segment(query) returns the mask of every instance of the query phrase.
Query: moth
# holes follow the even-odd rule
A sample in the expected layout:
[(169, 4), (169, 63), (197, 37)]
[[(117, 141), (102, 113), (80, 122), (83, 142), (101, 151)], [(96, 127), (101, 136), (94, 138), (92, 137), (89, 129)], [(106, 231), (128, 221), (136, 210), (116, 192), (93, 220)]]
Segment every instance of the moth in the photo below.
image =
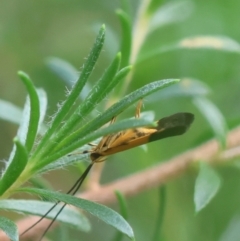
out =
[[(194, 120), (194, 116), (192, 113), (184, 112), (180, 112), (163, 118), (157, 121), (155, 126), (149, 126), (136, 128), (132, 128), (116, 133), (103, 137), (97, 145), (93, 144), (88, 144), (94, 147), (81, 153), (85, 154), (89, 154), (91, 162), (84, 172), (67, 193), (70, 194), (75, 195), (78, 190), (89, 172), (94, 164), (100, 162), (105, 161), (108, 156), (148, 143), (169, 137), (180, 135), (184, 134), (188, 129)], [(56, 202), (53, 206), (48, 212), (35, 223), (26, 230), (20, 235), (22, 235), (35, 226), (51, 212), (60, 202)], [(66, 205), (67, 204), (63, 204), (62, 208), (58, 212), (39, 240), (40, 241), (45, 235)], [(135, 115), (136, 119), (140, 117), (140, 112), (142, 101), (140, 101), (137, 106)], [(110, 123), (114, 123), (117, 117), (113, 117)]]
[(169, 137), (174, 136), (181, 135), (185, 133), (193, 121), (194, 117), (192, 113), (184, 113), (180, 112), (182, 113), (177, 113), (167, 117), (161, 119), (156, 122), (156, 127), (143, 127), (130, 129), (114, 134), (104, 137), (102, 139), (97, 146), (93, 148), (89, 151), (85, 151), (84, 153), (90, 153), (90, 157), (93, 163), (104, 161), (107, 156), (130, 149), (138, 146)]

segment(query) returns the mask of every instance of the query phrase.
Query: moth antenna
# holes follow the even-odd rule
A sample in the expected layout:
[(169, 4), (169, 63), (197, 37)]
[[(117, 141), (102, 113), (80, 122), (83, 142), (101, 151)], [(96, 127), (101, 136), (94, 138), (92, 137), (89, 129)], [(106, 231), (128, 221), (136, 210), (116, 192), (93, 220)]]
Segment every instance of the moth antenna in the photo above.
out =
[[(81, 186), (87, 175), (91, 169), (94, 163), (92, 162), (86, 169), (84, 172), (78, 179), (75, 183), (69, 190), (67, 193), (68, 194), (70, 194), (72, 191), (72, 195), (75, 195), (77, 191), (78, 191)], [(60, 202), (61, 201), (57, 201), (40, 219), (28, 228), (22, 233), (19, 235), (22, 236), (26, 233), (31, 229), (34, 227), (44, 219)], [(52, 220), (51, 222), (46, 229), (40, 238), (39, 241), (43, 240), (42, 239), (51, 227), (67, 204), (65, 203), (60, 209)]]

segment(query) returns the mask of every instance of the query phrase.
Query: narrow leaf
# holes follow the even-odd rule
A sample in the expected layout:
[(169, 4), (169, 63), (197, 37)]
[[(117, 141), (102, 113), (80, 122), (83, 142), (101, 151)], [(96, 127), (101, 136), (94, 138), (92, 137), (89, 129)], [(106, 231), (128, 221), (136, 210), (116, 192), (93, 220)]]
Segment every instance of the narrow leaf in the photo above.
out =
[(73, 106), (89, 77), (92, 72), (93, 69), (100, 54), (103, 44), (105, 36), (105, 26), (103, 25), (100, 30), (93, 47), (85, 63), (81, 74), (78, 80), (73, 87), (69, 95), (59, 110), (59, 111), (52, 122), (50, 127), (42, 139), (35, 152), (31, 160), (34, 160), (36, 156), (41, 151), (43, 151), (43, 147), (49, 139), (61, 124), (65, 116), (71, 111), (71, 107)]
[(114, 78), (119, 68), (121, 59), (121, 55), (122, 54), (118, 53), (115, 58), (105, 72), (98, 82), (94, 85), (92, 89), (86, 98), (79, 107), (75, 110), (73, 115), (67, 120), (57, 135), (56, 140), (55, 138), (53, 142), (57, 142), (74, 128), (77, 124), (79, 125), (84, 119), (79, 117), (79, 113), (81, 113), (81, 116), (85, 116), (92, 111), (97, 104), (103, 99), (104, 99), (109, 92), (118, 84), (119, 79)]
[[(97, 86), (93, 87), (93, 90), (90, 94), (90, 97), (86, 99), (80, 107), (76, 110), (72, 119), (74, 119), (73, 122), (79, 122), (79, 113), (80, 113), (84, 116), (95, 107), (96, 104), (95, 101), (98, 102), (102, 100), (119, 82), (122, 78), (124, 78), (131, 69), (131, 66), (127, 66), (119, 71), (113, 78), (111, 82), (107, 84), (107, 83), (104, 82), (99, 84), (102, 86)], [(69, 144), (68, 143), (73, 141), (73, 140), (72, 136), (76, 135), (72, 134), (59, 143), (57, 147), (54, 150), (54, 152), (59, 149), (60, 149), (65, 146)], [(107, 71), (105, 75), (105, 76), (108, 75)], [(92, 95), (91, 93), (95, 93)], [(96, 97), (92, 97), (95, 96), (96, 94)], [(64, 136), (66, 135), (61, 134)]]
[(90, 113), (101, 100), (105, 98), (108, 93), (118, 84), (120, 79), (115, 77), (120, 65), (121, 55), (122, 54), (118, 53), (115, 58), (105, 72), (98, 82), (94, 85), (92, 89), (86, 98), (74, 112), (71, 116), (65, 123), (52, 141), (52, 142), (45, 150), (44, 154), (49, 156), (51, 152), (56, 151), (56, 144), (54, 143), (59, 143), (57, 146), (58, 149), (65, 145), (66, 142), (64, 140), (65, 136), (67, 136), (71, 130), (73, 130), (76, 125), (80, 125), (85, 119), (80, 117), (78, 113), (81, 113), (81, 116), (85, 116)]
[[(85, 125), (83, 128), (76, 131), (65, 139), (65, 143), (69, 143), (69, 141), (71, 142), (74, 140), (79, 139), (79, 136), (84, 136), (92, 132), (111, 120), (114, 116), (116, 116), (132, 104), (144, 97), (153, 93), (157, 91), (158, 90), (163, 89), (169, 86), (178, 82), (180, 80), (176, 79), (168, 79), (166, 80), (162, 80), (153, 82), (142, 87), (133, 92), (126, 96), (121, 100), (113, 105), (107, 110)], [(73, 152), (74, 149), (69, 150)]]
[[(68, 62), (59, 58), (53, 57), (46, 59), (47, 66), (56, 74), (62, 79), (67, 86), (72, 87), (73, 83), (75, 83), (78, 79), (79, 75), (79, 71)], [(79, 97), (82, 99), (86, 98), (86, 97), (89, 92), (91, 88), (89, 84), (87, 83), (85, 83), (85, 85), (82, 90)]]
[[(80, 147), (88, 142), (100, 137), (98, 134), (106, 135), (100, 130), (96, 136), (96, 133), (92, 134), (93, 130), (94, 131), (99, 128), (107, 122), (111, 120), (115, 116), (116, 116), (129, 106), (134, 103), (138, 100), (158, 90), (166, 87), (178, 82), (180, 80), (174, 79), (168, 79), (166, 80), (156, 81), (146, 85), (124, 97), (123, 99), (111, 106), (108, 110), (104, 112), (88, 123), (83, 127), (75, 132), (64, 139), (65, 144), (67, 144), (70, 146), (61, 147), (59, 151), (53, 153), (53, 155), (41, 160), (35, 167), (35, 171), (42, 169), (46, 165), (62, 157)], [(84, 138), (79, 140), (79, 136), (83, 136)], [(131, 128), (130, 124), (129, 126), (125, 128)], [(119, 131), (125, 129), (119, 129)], [(109, 135), (112, 132), (108, 132)], [(74, 141), (75, 139), (75, 143), (71, 143)], [(88, 136), (86, 139), (86, 134)], [(90, 135), (87, 134), (91, 133)]]
[(28, 181), (32, 184), (30, 185), (36, 188), (39, 188), (52, 190), (53, 188), (51, 184), (48, 182), (50, 181), (48, 181), (41, 176), (35, 176), (37, 177), (33, 177)]
[(22, 117), (19, 128), (18, 127), (17, 135), (18, 139), (24, 144), (26, 143), (26, 141), (28, 133), (29, 128), (30, 112), (30, 103), (29, 96), (27, 96), (22, 113)]
[(221, 185), (221, 180), (218, 174), (208, 165), (204, 162), (200, 162), (200, 170), (195, 183), (194, 199), (195, 207), (195, 211), (198, 212), (202, 210), (214, 197), (217, 193)]
[[(17, 137), (19, 141), (20, 142), (24, 145), (25, 145), (27, 137), (29, 127), (28, 129), (28, 127), (30, 116), (30, 101), (28, 96), (25, 103), (22, 114), (22, 116), (21, 120), (20, 125), (17, 132)], [(14, 145), (7, 163), (7, 166), (9, 166), (15, 157), (16, 153), (16, 145)]]
[(182, 1), (180, 2), (169, 2), (161, 7), (157, 9), (151, 18), (150, 28), (149, 28), (151, 33), (152, 32), (157, 29), (165, 25), (173, 23), (178, 23), (187, 19), (192, 13), (194, 9), (194, 4), (190, 1)]
[(127, 221), (128, 217), (127, 204), (125, 197), (122, 194), (122, 193), (117, 190), (115, 192), (116, 198), (117, 196), (118, 204), (120, 209), (120, 213)]
[(117, 116), (119, 114), (128, 107), (133, 104), (137, 101), (161, 89), (163, 89), (180, 81), (177, 79), (166, 79), (164, 80), (155, 81), (144, 86), (134, 91), (126, 96), (118, 102), (113, 105), (107, 110), (97, 117), (98, 121), (102, 121), (102, 119), (107, 119), (108, 122), (113, 116)]
[(240, 233), (240, 228), (239, 230), (240, 224), (240, 215), (238, 214), (231, 219), (228, 225), (220, 237), (219, 241), (239, 241)]
[(118, 81), (124, 78), (124, 76), (125, 78), (127, 74), (132, 70), (132, 66), (127, 66), (123, 68), (119, 71), (118, 72), (115, 76), (114, 78), (118, 79), (115, 81), (119, 80)]
[(2, 119), (16, 124), (20, 124), (21, 122), (22, 114), (22, 110), (20, 108), (9, 102), (4, 100), (0, 100), (0, 119)]
[(7, 236), (8, 236), (11, 241), (17, 241), (19, 240), (18, 236), (18, 232), (16, 224), (10, 220), (4, 217), (1, 217), (0, 215), (0, 229), (4, 232), (5, 232)]
[[(126, 201), (124, 197), (121, 193), (122, 192), (120, 192), (116, 190), (115, 192), (116, 198), (117, 196), (118, 204), (120, 209), (120, 213), (125, 220), (127, 220), (128, 215), (127, 210), (127, 205)], [(123, 233), (122, 233), (118, 231), (117, 231), (113, 239), (113, 241), (121, 241), (123, 238)]]
[(90, 161), (89, 156), (88, 154), (84, 154), (81, 152), (88, 150), (89, 150), (89, 145), (84, 145), (84, 146), (78, 149), (74, 150), (74, 152), (70, 155), (64, 156), (57, 160), (45, 166), (37, 172), (39, 173), (43, 173), (58, 169), (61, 169), (65, 167), (70, 165), (74, 165), (81, 162), (85, 161), (89, 162)]
[(27, 132), (26, 143), (25, 143), (27, 151), (30, 152), (33, 146), (37, 133), (39, 127), (40, 109), (40, 105), (38, 95), (36, 90), (31, 80), (30, 79), (24, 72), (20, 71), (19, 70), (18, 74), (21, 79), (25, 85), (27, 89), (29, 95), (30, 105), (30, 116), (28, 124), (28, 128)]
[(162, 0), (153, 0), (149, 1), (149, 3), (147, 7), (146, 13), (150, 16), (151, 16), (160, 8), (161, 8), (162, 5), (164, 1)]
[(46, 128), (43, 123), (44, 120), (46, 115), (47, 107), (47, 97), (46, 92), (42, 89), (37, 89), (38, 99), (39, 97), (40, 109), (40, 116), (39, 120), (38, 133), (42, 134), (45, 133)]
[[(119, 50), (119, 45), (120, 40), (117, 31), (116, 33), (116, 28), (113, 26), (108, 25), (107, 29), (106, 30), (106, 38), (104, 42), (105, 44), (103, 45), (107, 46), (107, 50), (104, 54), (110, 59), (112, 59), (116, 54)], [(101, 25), (97, 22), (92, 24), (91, 25), (91, 29), (94, 35), (96, 35), (98, 32)]]
[(140, 55), (137, 61), (137, 63), (138, 63), (142, 62), (166, 52), (167, 52), (180, 49), (188, 49), (192, 50), (197, 49), (201, 49), (214, 50), (240, 54), (240, 44), (235, 40), (225, 36), (193, 36), (195, 37), (190, 37), (186, 38), (174, 43), (169, 44), (165, 46), (161, 46), (152, 50), (149, 50), (146, 54), (146, 52)]
[(34, 168), (36, 171), (55, 160), (67, 154), (84, 145), (90, 142), (95, 140), (100, 137), (105, 136), (109, 134), (114, 133), (130, 128), (138, 127), (143, 126), (149, 126), (153, 125), (153, 123), (147, 120), (141, 119), (130, 119), (126, 120), (123, 120), (104, 128), (95, 131), (87, 135), (82, 138), (78, 138), (75, 142), (70, 142), (69, 139), (66, 143), (69, 145), (61, 148), (50, 156), (38, 162)]
[(105, 206), (86, 200), (72, 196), (55, 192), (39, 189), (27, 188), (23, 188), (19, 190), (21, 191), (28, 192), (43, 196), (47, 198), (56, 200), (73, 205), (86, 211), (108, 224), (125, 234), (130, 238), (133, 239), (134, 237), (133, 231), (129, 224), (117, 213), (111, 209)]
[(182, 78), (180, 82), (175, 85), (171, 86), (170, 87), (160, 91), (158, 91), (147, 98), (148, 103), (149, 102), (153, 102), (160, 101), (164, 99), (166, 99), (178, 97), (193, 97), (206, 95), (210, 93), (211, 91), (209, 86), (202, 81), (196, 79), (190, 78)]
[(8, 164), (5, 170), (4, 171), (2, 176), (0, 180), (0, 195), (2, 195), (16, 180), (20, 175), (24, 169), (27, 163), (28, 159), (28, 155), (27, 151), (23, 145), (21, 144), (17, 138), (15, 138), (14, 141), (16, 149), (15, 154), (12, 160), (13, 161), (6, 163)]
[[(29, 200), (0, 200), (0, 209), (28, 214), (35, 215), (42, 217), (54, 204), (55, 203), (43, 201)], [(70, 226), (80, 230), (86, 232), (90, 231), (90, 225), (88, 219), (82, 214), (73, 209), (66, 207), (59, 216), (57, 220), (62, 222)], [(47, 218), (52, 219), (54, 218), (58, 211), (58, 207), (55, 208), (55, 209), (50, 212), (47, 216)]]
[(122, 34), (121, 41), (121, 45), (120, 49), (122, 54), (122, 65), (120, 66), (124, 67), (127, 65), (129, 65), (130, 56), (131, 52), (132, 38), (132, 31), (130, 18), (128, 14), (123, 11), (123, 10), (120, 9), (116, 12), (119, 18), (121, 24)]
[(46, 59), (46, 63), (50, 70), (56, 74), (59, 77), (69, 86), (76, 82), (79, 76), (79, 71), (68, 62), (62, 59), (55, 57), (50, 57)]
[(190, 37), (182, 40), (178, 43), (176, 47), (180, 48), (191, 49), (195, 49), (193, 48), (199, 49), (203, 48), (207, 49), (222, 50), (220, 51), (234, 52), (239, 54), (240, 52), (240, 44), (236, 41), (228, 37), (224, 36), (196, 36), (194, 37)]
[(166, 186), (161, 186), (159, 189), (159, 207), (157, 215), (157, 220), (155, 224), (155, 229), (153, 239), (153, 241), (156, 241), (161, 240), (162, 226), (164, 218), (165, 211), (166, 207)]
[(197, 97), (193, 99), (193, 103), (197, 106), (199, 110), (206, 119), (208, 123), (211, 127), (212, 128), (219, 143), (222, 148), (225, 148), (226, 144), (227, 132), (228, 130), (226, 122), (224, 117), (221, 113), (219, 109), (210, 101), (206, 98), (202, 96), (203, 97)]
[(132, 14), (132, 10), (131, 12), (132, 8), (131, 10), (132, 5), (131, 7), (131, 2), (130, 2), (127, 0), (121, 0), (120, 3), (121, 9), (129, 16), (133, 15)]

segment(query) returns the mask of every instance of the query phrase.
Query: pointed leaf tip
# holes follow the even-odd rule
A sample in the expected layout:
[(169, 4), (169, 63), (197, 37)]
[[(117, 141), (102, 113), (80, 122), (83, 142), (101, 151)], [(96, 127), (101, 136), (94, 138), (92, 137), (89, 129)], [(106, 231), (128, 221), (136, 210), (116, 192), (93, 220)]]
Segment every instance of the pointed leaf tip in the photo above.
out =
[(18, 71), (17, 73), (20, 78), (23, 79), (21, 78), (25, 78), (29, 79), (29, 75), (27, 74), (23, 71)]
[(221, 180), (217, 172), (205, 162), (201, 162), (200, 165), (200, 171), (196, 180), (195, 187), (194, 195), (195, 211), (198, 212), (200, 211), (209, 204), (212, 199), (214, 198), (218, 191), (221, 186)]

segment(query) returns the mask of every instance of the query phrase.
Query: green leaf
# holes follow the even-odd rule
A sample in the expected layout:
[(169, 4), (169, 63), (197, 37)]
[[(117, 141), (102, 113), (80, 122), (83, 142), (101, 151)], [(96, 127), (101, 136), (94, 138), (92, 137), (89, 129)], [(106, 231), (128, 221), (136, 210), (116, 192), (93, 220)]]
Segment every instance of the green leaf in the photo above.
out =
[(157, 220), (155, 224), (155, 229), (153, 239), (153, 241), (157, 241), (162, 240), (161, 238), (162, 226), (165, 212), (166, 206), (166, 186), (161, 186), (159, 189), (159, 208), (158, 213)]
[(221, 180), (219, 176), (208, 164), (204, 162), (200, 162), (200, 170), (195, 183), (194, 199), (195, 207), (195, 211), (198, 212), (202, 210), (214, 197), (217, 193), (221, 185)]
[(239, 241), (240, 233), (240, 228), (239, 230), (240, 224), (240, 215), (238, 214), (231, 219), (228, 225), (220, 237), (221, 238), (217, 241)]
[[(26, 142), (28, 131), (29, 127), (28, 129), (30, 114), (30, 102), (28, 97), (27, 97), (22, 114), (21, 122), (17, 132), (17, 136), (20, 141), (24, 144), (26, 143)], [(14, 146), (10, 154), (9, 160), (8, 161), (8, 165), (10, 164), (15, 154), (16, 149), (15, 146)]]
[(175, 85), (171, 86), (170, 87), (160, 91), (158, 91), (147, 98), (148, 103), (149, 102), (153, 102), (160, 101), (164, 99), (179, 97), (193, 97), (205, 95), (209, 94), (211, 90), (210, 89), (208, 85), (207, 85), (202, 81), (196, 79), (190, 78), (182, 78), (180, 82)]
[[(38, 171), (48, 164), (62, 157), (78, 148), (79, 148), (83, 145), (100, 137), (99, 133), (103, 135), (109, 134), (114, 132), (113, 129), (111, 133), (105, 130), (103, 133), (101, 129), (99, 132), (93, 132), (99, 128), (114, 117), (121, 113), (125, 109), (132, 104), (138, 100), (158, 90), (166, 87), (178, 82), (180, 80), (174, 79), (169, 79), (167, 80), (156, 81), (146, 85), (139, 89), (133, 92), (126, 96), (120, 101), (111, 106), (108, 110), (104, 112), (88, 123), (80, 129), (76, 131), (72, 134), (65, 138), (64, 142), (66, 143), (65, 147), (61, 147), (58, 151), (53, 153), (53, 155), (49, 156), (44, 159), (41, 159), (34, 168), (35, 171)], [(136, 125), (136, 123), (141, 124), (135, 121), (128, 123), (128, 126), (124, 124), (125, 128), (130, 128)], [(115, 131), (119, 131), (124, 129), (123, 126), (118, 127)], [(83, 138), (79, 140), (79, 136), (83, 136)], [(129, 123), (133, 123), (130, 127)]]
[(65, 240), (77, 241), (77, 239), (73, 239), (71, 235), (72, 234), (71, 230), (70, 230), (65, 226), (60, 226), (62, 227), (57, 227), (55, 232), (54, 235), (55, 240), (60, 241), (67, 241)]
[(19, 240), (18, 236), (18, 232), (16, 224), (10, 220), (4, 217), (1, 217), (0, 215), (0, 229), (4, 232), (5, 232), (7, 236), (8, 236), (11, 241), (17, 241)]
[(17, 138), (15, 138), (14, 141), (16, 149), (15, 154), (11, 162), (8, 162), (7, 165), (6, 169), (3, 173), (0, 182), (0, 196), (13, 184), (20, 175), (24, 169), (27, 163), (28, 159), (28, 155), (27, 151)]
[(127, 204), (125, 197), (122, 194), (122, 193), (117, 190), (116, 189), (115, 194), (117, 198), (120, 209), (120, 213), (127, 221), (128, 217)]
[[(153, 82), (142, 87), (138, 89), (126, 96), (118, 102), (114, 104), (108, 109), (104, 112), (88, 123), (81, 129), (80, 129), (72, 134), (68, 137), (68, 140), (74, 140), (79, 139), (79, 136), (84, 136), (93, 131), (99, 128), (106, 123), (110, 121), (113, 117), (118, 115), (124, 110), (137, 101), (143, 98), (148, 95), (152, 94), (158, 90), (163, 89), (169, 86), (178, 82), (180, 80), (176, 79), (168, 79), (166, 80), (162, 80)], [(131, 127), (130, 125), (129, 128)]]
[(29, 188), (21, 188), (23, 189), (19, 189), (19, 191), (29, 192), (29, 193), (43, 196), (46, 198), (52, 199), (66, 203), (82, 209), (88, 212), (94, 216), (115, 228), (121, 232), (125, 234), (130, 238), (133, 239), (134, 237), (133, 231), (129, 224), (117, 213), (111, 209), (105, 206), (86, 200), (72, 196), (46, 190)]
[[(53, 72), (61, 78), (64, 82), (66, 84), (70, 87), (72, 87), (72, 84), (76, 82), (79, 76), (79, 71), (68, 62), (59, 58), (53, 57), (51, 57), (46, 60), (47, 65), (52, 71)], [(85, 99), (91, 88), (89, 84), (87, 83), (85, 83), (85, 85), (82, 90), (79, 97), (82, 99)]]
[[(113, 75), (109, 76), (111, 70), (112, 72), (112, 68), (108, 70), (100, 81), (99, 85), (94, 86), (92, 91), (89, 95), (89, 98), (86, 98), (86, 99), (75, 112), (73, 117), (70, 119), (74, 120), (72, 122), (71, 120), (67, 123), (72, 124), (75, 122), (79, 124), (79, 113), (84, 116), (89, 112), (96, 106), (97, 102), (99, 102), (117, 85), (122, 78), (124, 78), (131, 69), (131, 66), (127, 66), (119, 71), (113, 78)], [(70, 136), (62, 140), (53, 151), (55, 152), (56, 150), (60, 149), (65, 146), (70, 142), (68, 141), (72, 142), (72, 140), (71, 136)], [(113, 80), (109, 83), (105, 83), (108, 78), (112, 79)], [(65, 131), (70, 131), (68, 130), (63, 130), (62, 133)], [(116, 66), (116, 60), (115, 62), (115, 68)], [(58, 140), (54, 141), (57, 142)], [(114, 66), (113, 63), (112, 66)], [(61, 135), (64, 136), (64, 134)]]
[[(104, 42), (105, 34), (105, 26), (103, 25), (100, 30), (93, 47), (86, 61), (82, 70), (82, 73), (70, 92), (67, 98), (59, 110), (59, 111), (55, 117), (50, 127), (40, 142), (31, 160), (35, 160), (35, 157), (39, 154), (40, 150), (42, 153), (44, 145), (48, 142), (49, 139), (57, 129), (61, 125), (64, 118), (71, 110), (72, 105), (73, 106), (77, 99), (80, 93), (88, 79), (94, 67), (99, 56)], [(45, 145), (48, 146), (50, 145)]]
[(148, 15), (152, 16), (154, 13), (155, 12), (161, 7), (164, 1), (162, 0), (151, 0), (149, 3), (148, 7), (146, 12), (147, 12)]
[[(107, 110), (88, 123), (83, 127), (67, 137), (64, 141), (65, 142), (65, 148), (61, 147), (59, 151), (52, 156), (38, 162), (38, 166), (36, 170), (41, 169), (46, 165), (53, 161), (58, 159), (67, 154), (80, 147), (90, 141), (94, 140), (93, 137), (97, 138), (101, 136), (95, 134), (97, 133), (87, 135), (90, 133), (101, 127), (101, 126), (110, 121), (113, 117), (118, 115), (125, 109), (138, 100), (148, 95), (157, 91), (158, 90), (163, 89), (169, 86), (178, 82), (178, 79), (168, 79), (166, 80), (162, 80), (153, 82), (142, 87), (133, 92), (126, 96), (121, 100), (113, 105)], [(84, 136), (84, 139), (79, 139), (79, 136)], [(129, 125), (128, 128), (134, 127)], [(77, 140), (74, 144), (74, 140)], [(122, 128), (118, 130), (123, 130)], [(85, 136), (88, 135), (88, 138)], [(102, 133), (101, 131), (98, 133)], [(66, 146), (67, 144), (70, 146)]]
[(132, 15), (131, 6), (131, 2), (127, 0), (121, 0), (120, 3), (121, 9), (130, 17)]
[(18, 139), (24, 144), (26, 143), (27, 136), (29, 128), (30, 111), (30, 101), (28, 96), (27, 96), (22, 113), (22, 116), (19, 128), (18, 127), (17, 135)]
[(190, 1), (182, 1), (180, 2), (169, 2), (157, 9), (154, 10), (156, 11), (152, 14), (151, 19), (149, 31), (152, 32), (161, 27), (168, 24), (181, 22), (185, 20), (193, 13), (194, 7), (193, 3)]
[(22, 114), (22, 110), (20, 108), (9, 102), (4, 100), (0, 100), (0, 119), (2, 119), (16, 124), (20, 124), (21, 122)]
[(132, 70), (132, 66), (127, 66), (123, 68), (119, 71), (117, 73), (114, 78), (118, 80), (115, 81), (119, 80), (118, 81), (126, 77), (128, 73)]
[(202, 96), (203, 97), (197, 97), (193, 99), (193, 103), (194, 103), (202, 114), (206, 119), (208, 123), (211, 127), (215, 134), (215, 136), (219, 143), (222, 148), (225, 148), (226, 146), (227, 132), (228, 130), (226, 122), (224, 117), (221, 113), (219, 109), (210, 101), (206, 98)]
[(240, 44), (236, 41), (226, 36), (196, 36), (192, 37), (186, 38), (177, 43), (176, 48), (191, 49), (210, 49), (223, 51), (236, 53), (240, 54)]
[[(127, 220), (128, 215), (127, 210), (127, 205), (126, 200), (122, 194), (120, 194), (122, 193), (116, 190), (115, 193), (115, 194), (117, 198), (120, 210), (120, 213), (125, 220)], [(114, 241), (121, 241), (123, 238), (123, 234), (121, 232), (117, 232), (114, 237), (113, 240)]]
[(69, 86), (76, 82), (79, 76), (79, 71), (68, 62), (67, 61), (60, 58), (54, 57), (49, 57), (46, 59), (46, 63), (49, 69), (53, 72), (59, 77)]
[(24, 72), (20, 71), (19, 70), (18, 75), (21, 79), (25, 85), (27, 89), (29, 95), (30, 105), (30, 114), (28, 122), (28, 126), (27, 130), (26, 141), (25, 143), (27, 151), (30, 152), (34, 144), (34, 143), (37, 133), (39, 127), (40, 109), (40, 105), (39, 101), (38, 94), (31, 80), (30, 79)]
[[(76, 125), (81, 125), (81, 122), (86, 120), (84, 118), (80, 118), (79, 113), (81, 113), (81, 116), (87, 116), (95, 107), (100, 101), (104, 99), (109, 92), (119, 83), (120, 78), (115, 78), (117, 72), (119, 67), (121, 58), (121, 54), (119, 52), (111, 64), (100, 79), (95, 85), (90, 92), (86, 98), (82, 103), (74, 112), (71, 116), (65, 123), (53, 139), (51, 144), (46, 147), (44, 155), (49, 156), (51, 152), (56, 152), (57, 148), (60, 149), (65, 146), (67, 141), (64, 140), (65, 136), (67, 136), (71, 130), (73, 130)], [(55, 144), (58, 143), (58, 145)]]
[(47, 107), (47, 97), (46, 92), (42, 89), (37, 89), (38, 99), (39, 97), (40, 109), (40, 115), (38, 129), (38, 133), (42, 134), (45, 133), (46, 129), (46, 128), (43, 123), (46, 115)]
[(240, 54), (240, 44), (236, 41), (235, 40), (225, 36), (192, 36), (194, 37), (189, 37), (181, 40), (177, 42), (172, 43), (165, 46), (161, 46), (152, 50), (150, 50), (146, 53), (141, 54), (137, 60), (137, 64), (143, 61), (147, 61), (152, 58), (161, 54), (171, 51), (181, 49), (190, 49), (188, 50), (201, 49), (214, 50), (227, 52)]
[(91, 132), (87, 135), (81, 138), (77, 137), (79, 138), (74, 142), (68, 140), (68, 146), (63, 147), (49, 156), (45, 159), (40, 162), (38, 162), (34, 168), (34, 170), (38, 170), (45, 166), (46, 164), (50, 163), (55, 160), (86, 144), (90, 142), (95, 140), (100, 137), (105, 136), (112, 133), (116, 133), (123, 130), (130, 128), (138, 127), (143, 126), (149, 126), (153, 125), (153, 123), (147, 120), (141, 119), (129, 119), (127, 120), (123, 120), (104, 128), (94, 131), (96, 132)]
[[(103, 54), (110, 59), (112, 59), (116, 54), (119, 50), (120, 40), (118, 32), (116, 30), (115, 26), (111, 26), (109, 24), (106, 30), (106, 38), (104, 44), (106, 47), (107, 45), (107, 51)], [(94, 35), (96, 35), (98, 32), (101, 25), (97, 22), (90, 25), (92, 26), (90, 27)]]
[(75, 110), (73, 115), (67, 120), (57, 135), (57, 139), (54, 139), (55, 142), (59, 141), (63, 137), (78, 124), (79, 125), (84, 119), (79, 117), (79, 113), (81, 113), (81, 116), (85, 116), (93, 110), (96, 105), (97, 104), (103, 99), (104, 99), (109, 92), (118, 84), (119, 80), (119, 79), (114, 78), (119, 68), (120, 63), (121, 59), (121, 55), (119, 52), (111, 64), (107, 69), (103, 75), (98, 82), (94, 85), (92, 89), (86, 98), (79, 107)]
[(28, 181), (32, 184), (30, 185), (36, 188), (39, 188), (52, 190), (53, 188), (51, 184), (50, 184), (48, 180), (45, 179), (41, 176), (37, 176), (33, 177)]
[[(72, 165), (83, 160), (86, 160), (86, 155), (72, 155), (69, 157), (64, 157), (60, 159), (53, 163), (51, 163), (45, 167), (40, 170), (40, 172), (44, 172), (61, 168), (68, 165)], [(131, 66), (127, 66), (119, 71), (114, 78), (114, 81), (112, 82), (116, 82), (116, 83), (123, 78), (128, 74), (132, 67)], [(71, 137), (70, 135), (69, 137), (64, 140), (60, 143), (62, 144), (58, 146), (59, 149), (63, 148), (60, 146), (64, 146), (66, 145), (65, 143), (69, 144), (68, 143), (72, 142)], [(90, 147), (88, 146), (84, 146), (84, 147), (78, 150), (77, 151), (77, 152), (81, 152)], [(143, 116), (143, 113), (141, 113), (141, 116)], [(152, 118), (151, 120), (148, 121), (152, 121)], [(149, 117), (149, 116), (150, 115), (146, 116)], [(147, 118), (142, 118), (145, 119)]]
[(65, 167), (70, 165), (74, 165), (81, 162), (90, 160), (88, 154), (83, 154), (82, 152), (87, 150), (89, 149), (89, 145), (84, 145), (84, 146), (76, 150), (71, 154), (73, 155), (64, 156), (53, 162), (45, 166), (38, 171), (38, 173), (43, 173), (58, 169), (61, 169)]
[(124, 110), (137, 101), (143, 98), (148, 95), (152, 94), (158, 90), (163, 89), (169, 86), (178, 82), (180, 81), (177, 79), (167, 79), (165, 80), (161, 80), (153, 82), (142, 87), (134, 91), (123, 98), (118, 102), (114, 104), (108, 109), (86, 125), (85, 128), (85, 132), (87, 129), (87, 133), (92, 130), (100, 127), (104, 124), (110, 121), (113, 117), (118, 115)]
[[(27, 214), (36, 215), (41, 217), (55, 204), (51, 202), (42, 201), (30, 200), (13, 200), (9, 199), (11, 200), (1, 200), (0, 203), (0, 209), (5, 210), (17, 212), (21, 212)], [(87, 232), (91, 230), (90, 224), (87, 218), (81, 213), (73, 209), (66, 207), (59, 216), (57, 220), (62, 222), (72, 227), (82, 231)], [(57, 208), (53, 210), (47, 215), (47, 218), (52, 219), (54, 218), (58, 211), (58, 208)]]
[(129, 65), (130, 56), (131, 52), (132, 38), (132, 32), (131, 21), (129, 15), (122, 10), (120, 9), (116, 11), (116, 12), (119, 18), (121, 24), (122, 34), (121, 41), (121, 45), (120, 49), (122, 54), (122, 62), (121, 66), (124, 67), (127, 65)]

